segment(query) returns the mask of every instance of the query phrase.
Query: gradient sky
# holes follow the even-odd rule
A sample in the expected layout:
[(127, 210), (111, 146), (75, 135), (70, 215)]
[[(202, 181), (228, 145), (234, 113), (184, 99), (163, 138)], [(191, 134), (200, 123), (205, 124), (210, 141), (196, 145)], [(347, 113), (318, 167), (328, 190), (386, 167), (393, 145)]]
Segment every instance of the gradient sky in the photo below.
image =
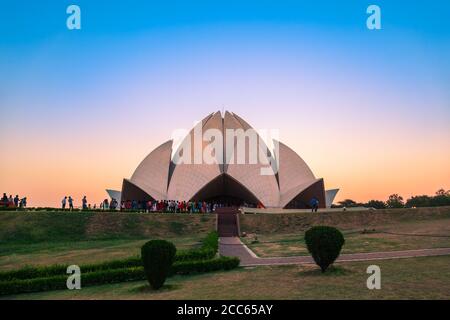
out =
[[(54, 1), (19, 1), (2, 2), (0, 6), (0, 100), (2, 149), (0, 153), (0, 193), (27, 195), (32, 206), (58, 205), (63, 195), (73, 195), (78, 205), (83, 194), (92, 203), (98, 203), (106, 197), (105, 188), (120, 188), (123, 177), (129, 178), (138, 164), (151, 150), (170, 138), (173, 129), (187, 128), (211, 112), (224, 109), (237, 113), (256, 128), (279, 129), (281, 140), (296, 151), (309, 165), (317, 177), (324, 177), (326, 188), (341, 188), (337, 200), (349, 198), (359, 201), (387, 198), (389, 194), (398, 193), (406, 198), (418, 194), (433, 194), (439, 188), (450, 189), (450, 2), (446, 0), (412, 1), (317, 1)], [(66, 9), (69, 4), (80, 5), (82, 13), (82, 30), (69, 31), (66, 27)], [(371, 4), (380, 5), (382, 14), (382, 30), (371, 31), (366, 28), (366, 8)]]

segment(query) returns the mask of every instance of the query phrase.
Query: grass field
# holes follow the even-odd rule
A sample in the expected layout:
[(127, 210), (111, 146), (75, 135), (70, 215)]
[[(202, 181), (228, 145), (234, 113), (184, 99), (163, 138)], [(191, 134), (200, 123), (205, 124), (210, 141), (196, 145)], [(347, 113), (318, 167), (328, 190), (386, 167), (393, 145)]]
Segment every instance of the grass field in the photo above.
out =
[(201, 214), (156, 214), (134, 213), (121, 213), (67, 212), (16, 212), (0, 211), (0, 243), (32, 243), (48, 241), (54, 242), (61, 241), (69, 242), (74, 241), (123, 239), (141, 239), (151, 237), (176, 237), (195, 234), (205, 234), (215, 228), (215, 215)]
[[(167, 286), (160, 292), (151, 291), (144, 281), (88, 287), (78, 291), (60, 291), (25, 294), (7, 298), (34, 299), (363, 299), (450, 299), (450, 256), (366, 262), (340, 263), (327, 274), (321, 275), (316, 266), (280, 266), (239, 269), (233, 271), (189, 276), (176, 276), (168, 279)], [(25, 265), (78, 264), (100, 262), (137, 255), (143, 243), (149, 239), (162, 238), (174, 242), (178, 249), (195, 248), (207, 232), (215, 229), (216, 215), (109, 213), (30, 212), (0, 212), (0, 271), (16, 269)], [(323, 224), (335, 226), (342, 230), (347, 240), (342, 253), (401, 250), (424, 248), (450, 247), (450, 207), (442, 208), (405, 209), (331, 213), (259, 214), (240, 216), (241, 230), (249, 234), (244, 240), (257, 254), (264, 257), (302, 255), (307, 254), (303, 239), (304, 231), (313, 225)], [(366, 289), (366, 267), (371, 264), (378, 264), (382, 270), (382, 289), (378, 291)], [(401, 235), (397, 234), (420, 234), (421, 236)], [(443, 235), (448, 237), (435, 237), (430, 235)], [(364, 228), (370, 232), (361, 233)], [(253, 243), (256, 234), (258, 242)]]
[[(412, 221), (398, 222), (394, 224), (388, 224), (372, 226), (370, 233), (362, 233), (361, 230), (342, 230), (346, 241), (341, 253), (349, 253), (406, 250), (413, 249), (435, 248), (450, 247), (450, 219), (435, 219), (427, 221)], [(262, 257), (294, 256), (299, 255), (309, 255), (304, 240), (304, 232), (288, 233), (251, 234), (247, 237), (243, 238), (244, 243), (258, 255)], [(420, 234), (420, 236), (410, 236), (404, 234)]]
[(242, 232), (262, 234), (291, 233), (305, 231), (314, 225), (327, 225), (336, 227), (342, 230), (353, 230), (386, 225), (394, 225), (406, 222), (415, 222), (428, 221), (440, 219), (450, 219), (450, 207), (436, 207), (432, 208), (402, 209), (367, 210), (363, 211), (331, 212), (323, 212), (313, 213), (309, 212), (299, 213), (288, 213), (270, 214), (266, 213), (256, 214), (246, 214), (241, 216), (240, 221), (240, 227)]
[[(70, 264), (75, 264), (79, 265), (83, 264), (101, 262), (125, 258), (132, 256), (140, 255), (140, 247), (150, 239), (132, 240), (126, 240), (114, 239), (112, 240), (99, 240), (68, 242), (44, 242), (33, 244), (0, 244), (0, 271), (15, 269), (28, 265)], [(202, 236), (195, 235), (190, 237), (186, 236), (165, 239), (174, 243), (178, 249), (184, 249), (193, 248), (199, 246)]]
[(130, 213), (42, 212), (0, 212), (0, 270), (6, 270), (19, 268), (25, 265), (45, 265), (57, 263), (66, 264), (79, 264), (100, 262), (133, 256), (139, 254), (142, 244), (150, 239), (163, 238), (173, 242), (180, 249), (195, 247), (206, 234), (215, 228), (215, 215), (148, 214)]
[[(450, 256), (445, 256), (366, 262), (340, 263), (326, 274), (321, 274), (316, 266), (280, 266), (239, 269), (231, 271), (191, 276), (178, 276), (169, 278), (162, 290), (157, 292), (150, 289), (145, 281), (123, 283), (83, 288), (77, 291), (71, 291), (67, 290), (18, 295), (2, 298), (11, 299), (450, 299)], [(369, 290), (366, 286), (367, 275), (366, 268), (371, 264), (379, 265), (381, 269), (381, 290)]]

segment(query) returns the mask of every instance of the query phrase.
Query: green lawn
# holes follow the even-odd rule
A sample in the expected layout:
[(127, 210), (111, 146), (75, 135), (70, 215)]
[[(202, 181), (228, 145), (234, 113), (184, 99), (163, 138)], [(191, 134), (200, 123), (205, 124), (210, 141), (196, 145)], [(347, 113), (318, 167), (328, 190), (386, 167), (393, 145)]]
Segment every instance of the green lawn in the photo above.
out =
[(91, 212), (28, 212), (0, 211), (0, 243), (19, 243), (26, 244), (49, 241), (54, 242), (67, 242), (93, 240), (125, 239), (130, 240), (142, 239), (152, 237), (167, 237), (171, 238), (201, 234), (206, 235), (209, 231), (214, 230), (216, 219), (214, 214), (186, 214), (130, 213), (108, 212), (103, 213)]
[(57, 263), (66, 264), (79, 264), (101, 262), (133, 256), (139, 254), (142, 244), (151, 239), (166, 239), (173, 242), (179, 250), (197, 246), (202, 238), (215, 227), (215, 215), (163, 214), (120, 213), (116, 212), (107, 213), (81, 212), (28, 212), (0, 211), (0, 271), (19, 268), (25, 265), (48, 265)]
[[(60, 263), (61, 264), (82, 264), (100, 262), (130, 257), (140, 254), (140, 247), (150, 239), (128, 240), (112, 239), (114, 240), (99, 240), (68, 242), (43, 242), (32, 244), (0, 243), (0, 271), (15, 269), (28, 265), (48, 265)], [(177, 249), (187, 249), (199, 246), (203, 235), (187, 236), (173, 238), (165, 238), (176, 245)]]
[[(378, 251), (391, 251), (417, 249), (450, 247), (450, 219), (438, 219), (427, 221), (416, 221), (374, 226), (370, 228), (376, 231), (369, 233), (362, 233), (361, 230), (342, 230), (346, 241), (341, 253), (375, 252)], [(276, 233), (264, 234), (252, 234), (242, 239), (258, 256), (265, 257), (308, 255), (307, 249), (304, 240), (304, 232), (281, 234)], [(382, 233), (382, 231), (407, 234), (434, 235), (445, 235), (448, 237), (413, 236), (397, 235)]]
[[(150, 289), (145, 281), (123, 283), (83, 288), (77, 291), (68, 290), (17, 295), (3, 298), (8, 299), (450, 299), (450, 256), (390, 260), (383, 260), (371, 262), (338, 263), (331, 271), (322, 275), (316, 266), (283, 266), (259, 267), (222, 272), (191, 276), (178, 276), (169, 278), (162, 290), (155, 292)], [(367, 275), (366, 269), (370, 264), (375, 264), (381, 267), (381, 290), (369, 290), (366, 286)]]
[[(279, 266), (239, 269), (231, 271), (169, 278), (167, 284), (162, 291), (151, 291), (145, 281), (114, 284), (84, 288), (79, 291), (58, 291), (19, 295), (6, 298), (31, 299), (426, 299), (450, 299), (450, 256), (364, 262), (340, 263), (327, 274), (321, 274), (316, 266)], [(25, 265), (80, 264), (100, 262), (138, 255), (143, 243), (149, 239), (162, 238), (174, 242), (179, 250), (198, 246), (200, 240), (215, 227), (215, 215), (201, 215), (94, 213), (64, 213), (44, 212), (40, 213), (2, 212), (0, 216), (0, 270), (16, 269)], [(450, 220), (448, 207), (435, 212), (431, 210), (351, 213), (315, 215), (255, 215), (243, 218), (243, 224), (249, 236), (243, 239), (259, 256), (286, 256), (307, 254), (302, 233), (312, 225), (321, 224), (336, 225), (345, 233), (346, 242), (342, 253), (399, 250), (423, 248), (450, 247), (450, 237), (410, 236), (386, 234), (380, 231), (434, 235), (450, 235)], [(366, 289), (366, 267), (371, 264), (380, 265), (382, 272), (382, 289), (378, 291)], [(360, 233), (363, 228), (376, 230), (370, 233)], [(251, 243), (255, 236), (259, 239), (257, 243)]]

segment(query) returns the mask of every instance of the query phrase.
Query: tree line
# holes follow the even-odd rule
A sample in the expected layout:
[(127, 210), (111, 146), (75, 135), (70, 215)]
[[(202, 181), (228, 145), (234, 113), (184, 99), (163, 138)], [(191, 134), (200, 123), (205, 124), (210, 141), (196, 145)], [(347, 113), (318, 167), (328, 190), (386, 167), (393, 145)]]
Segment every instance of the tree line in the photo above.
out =
[(376, 200), (371, 200), (365, 203), (359, 203), (354, 201), (350, 199), (346, 199), (337, 203), (339, 204), (332, 206), (338, 208), (347, 207), (369, 207), (377, 209), (394, 208), (403, 208), (426, 207), (450, 206), (450, 190), (439, 189), (434, 196), (423, 195), (413, 196), (405, 201), (402, 196), (398, 194), (394, 194), (390, 195), (386, 201)]

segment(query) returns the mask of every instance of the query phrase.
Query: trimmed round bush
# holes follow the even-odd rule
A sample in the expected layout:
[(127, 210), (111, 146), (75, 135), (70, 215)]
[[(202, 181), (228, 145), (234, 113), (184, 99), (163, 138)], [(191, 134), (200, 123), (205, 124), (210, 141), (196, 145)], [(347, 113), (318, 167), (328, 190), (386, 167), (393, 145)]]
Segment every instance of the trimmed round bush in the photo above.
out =
[(341, 232), (336, 228), (328, 226), (315, 226), (306, 231), (305, 236), (305, 241), (308, 249), (317, 265), (320, 267), (323, 273), (336, 259), (339, 256), (341, 249), (345, 242), (345, 240)]
[(170, 273), (171, 268), (174, 261), (175, 260), (176, 248), (173, 243), (163, 240), (151, 240), (144, 244), (141, 249), (141, 255), (143, 262), (145, 274), (152, 288), (156, 290), (162, 287), (166, 279)]

